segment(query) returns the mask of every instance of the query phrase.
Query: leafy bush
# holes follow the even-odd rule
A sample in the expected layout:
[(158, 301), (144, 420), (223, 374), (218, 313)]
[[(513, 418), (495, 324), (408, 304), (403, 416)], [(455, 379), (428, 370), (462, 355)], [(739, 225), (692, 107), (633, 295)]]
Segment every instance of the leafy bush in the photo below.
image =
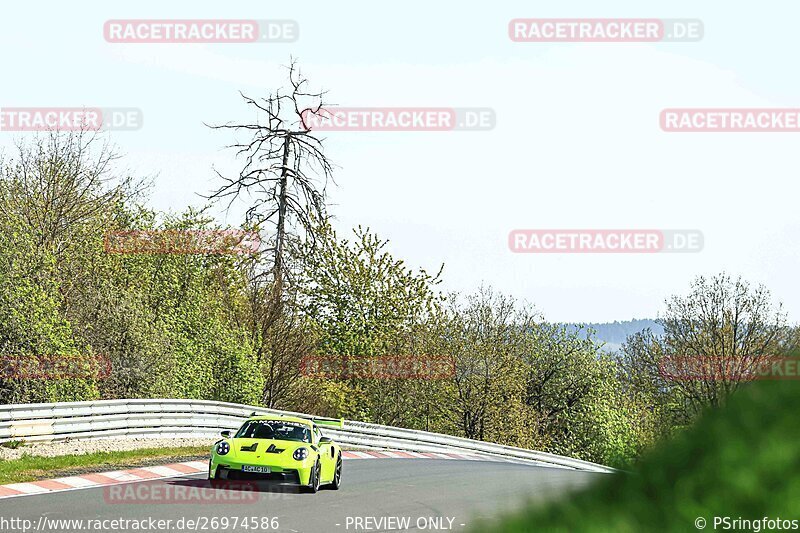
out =
[(760, 520), (764, 517), (791, 519), (800, 516), (800, 427), (797, 423), (795, 406), (800, 396), (800, 389), (795, 381), (753, 383), (741, 388), (724, 409), (706, 411), (694, 426), (646, 454), (633, 473), (613, 475), (584, 492), (549, 507), (534, 507), (507, 518), (501, 524), (491, 526), (493, 531), (517, 532), (538, 531), (608, 531), (623, 532), (695, 530), (695, 520), (702, 516), (711, 530), (714, 516)]

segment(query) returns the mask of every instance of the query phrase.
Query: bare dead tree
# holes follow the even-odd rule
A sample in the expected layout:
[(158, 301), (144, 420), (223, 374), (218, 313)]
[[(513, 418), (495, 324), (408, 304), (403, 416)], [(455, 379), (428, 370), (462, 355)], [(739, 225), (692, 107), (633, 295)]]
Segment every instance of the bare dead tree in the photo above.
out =
[(228, 200), (228, 208), (235, 200), (246, 196), (250, 202), (246, 215), (246, 222), (249, 226), (272, 230), (264, 241), (269, 244), (249, 265), (249, 313), (251, 337), (265, 373), (264, 404), (271, 406), (285, 403), (293, 393), (290, 386), (299, 376), (299, 357), (313, 349), (302, 327), (298, 326), (289, 310), (295, 297), (291, 282), (296, 250), (301, 242), (314, 242), (317, 224), (326, 220), (326, 189), (329, 181), (333, 183), (333, 166), (324, 153), (323, 140), (310, 130), (305, 119), (322, 111), (324, 92), (314, 92), (308, 89), (309, 82), (301, 73), (295, 61), (291, 60), (287, 68), (288, 86), (276, 90), (265, 98), (252, 98), (240, 93), (246, 104), (257, 113), (254, 122), (211, 125), (211, 129), (232, 130), (238, 141), (228, 146), (244, 163), (237, 176), (227, 177), (215, 170), (223, 184), (207, 197), (213, 200)]
[(301, 359), (306, 356), (312, 355), (314, 350), (314, 341), (311, 331), (302, 323), (302, 319), (296, 314), (283, 313), (279, 318), (268, 330), (268, 336), (264, 340), (263, 345), (267, 346), (269, 351), (269, 358), (265, 361), (264, 370), (264, 388), (262, 394), (262, 402), (264, 406), (271, 408), (289, 408), (295, 406), (300, 399), (296, 385), (301, 374), (299, 368)]
[(278, 302), (282, 294), (284, 280), (290, 273), (286, 256), (288, 243), (294, 237), (313, 238), (315, 223), (326, 218), (326, 186), (332, 178), (333, 166), (324, 153), (323, 140), (310, 131), (304, 119), (309, 113), (316, 114), (322, 109), (324, 92), (312, 92), (307, 89), (308, 80), (303, 77), (294, 59), (287, 68), (289, 88), (277, 90), (266, 98), (256, 99), (242, 94), (246, 104), (256, 109), (257, 120), (251, 123), (212, 125), (211, 129), (224, 129), (245, 134), (246, 140), (227, 146), (236, 150), (236, 157), (244, 159), (244, 166), (237, 176), (229, 178), (214, 170), (224, 183), (210, 195), (211, 199), (229, 199), (229, 206), (236, 199), (246, 194), (254, 200), (247, 210), (247, 223), (263, 226), (265, 222), (275, 228), (274, 236), (270, 237), (269, 258), (271, 265), (268, 271), (272, 278), (274, 299)]

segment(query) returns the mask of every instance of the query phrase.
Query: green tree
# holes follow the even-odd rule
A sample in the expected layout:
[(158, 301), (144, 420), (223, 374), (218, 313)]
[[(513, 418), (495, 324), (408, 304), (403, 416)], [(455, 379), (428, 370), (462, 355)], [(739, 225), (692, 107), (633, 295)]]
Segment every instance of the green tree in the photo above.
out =
[[(302, 259), (302, 270), (298, 282), (298, 306), (308, 321), (318, 342), (317, 354), (340, 357), (343, 362), (346, 357), (425, 355), (417, 350), (424, 349), (414, 339), (438, 307), (441, 298), (435, 290), (441, 270), (434, 276), (421, 269), (415, 272), (387, 252), (388, 243), (366, 229), (355, 228), (353, 241), (339, 240), (330, 225), (324, 225), (316, 231), (317, 239), (301, 246), (297, 253)], [(422, 385), (416, 380), (377, 380), (351, 377), (337, 382), (314, 385), (329, 391), (332, 399), (339, 398), (343, 403), (329, 405), (330, 409), (342, 409), (341, 414), (386, 423), (400, 422), (414, 417), (407, 414), (416, 410), (414, 391)]]
[(748, 372), (766, 358), (784, 355), (793, 344), (793, 331), (788, 325), (780, 304), (773, 304), (770, 292), (763, 286), (753, 287), (744, 280), (723, 273), (711, 278), (699, 277), (692, 283), (690, 292), (684, 296), (674, 296), (668, 300), (665, 315), (659, 322), (664, 326), (664, 336), (656, 336), (649, 330), (630, 337), (623, 347), (621, 356), (622, 372), (628, 388), (633, 394), (648, 398), (655, 411), (663, 414), (667, 426), (681, 426), (691, 422), (704, 408), (721, 406), (746, 380)]

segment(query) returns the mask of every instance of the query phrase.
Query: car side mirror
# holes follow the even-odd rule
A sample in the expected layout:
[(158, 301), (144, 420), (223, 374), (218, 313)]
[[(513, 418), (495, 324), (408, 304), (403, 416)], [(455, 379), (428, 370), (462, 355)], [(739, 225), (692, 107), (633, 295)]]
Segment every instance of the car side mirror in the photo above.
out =
[(319, 442), (320, 445), (332, 443), (332, 439), (328, 437), (323, 437), (320, 437)]
[(231, 432), (228, 430), (226, 430), (221, 432), (221, 436), (225, 438), (230, 438)]

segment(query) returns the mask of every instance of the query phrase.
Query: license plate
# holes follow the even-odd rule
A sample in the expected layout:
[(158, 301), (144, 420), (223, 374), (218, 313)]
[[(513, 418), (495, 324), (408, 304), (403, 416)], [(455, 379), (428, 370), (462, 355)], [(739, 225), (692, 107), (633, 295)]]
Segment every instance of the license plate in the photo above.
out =
[(241, 470), (245, 472), (258, 473), (270, 473), (271, 471), (270, 467), (263, 466), (243, 465)]

